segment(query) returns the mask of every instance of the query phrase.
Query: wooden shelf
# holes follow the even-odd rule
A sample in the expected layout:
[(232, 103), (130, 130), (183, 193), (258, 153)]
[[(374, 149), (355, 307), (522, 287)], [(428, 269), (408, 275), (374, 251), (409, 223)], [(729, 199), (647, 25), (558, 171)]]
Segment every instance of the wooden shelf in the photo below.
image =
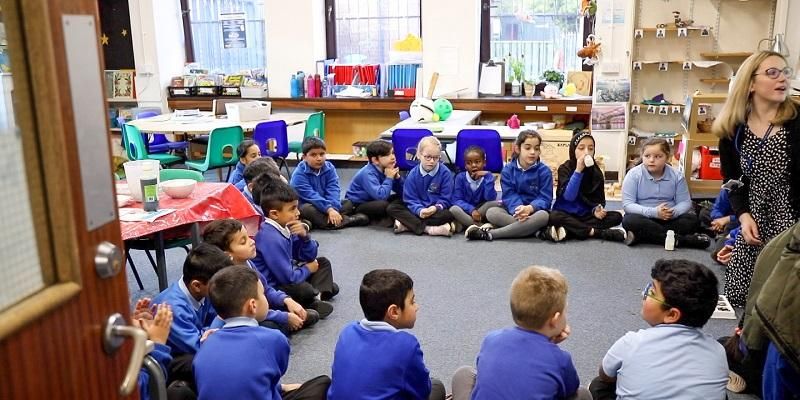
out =
[(710, 84), (729, 84), (730, 80), (728, 79), (717, 79), (707, 78), (703, 78), (699, 80), (701, 81), (699, 82)]
[[(660, 28), (652, 27), (648, 27), (644, 28), (635, 28), (635, 30), (641, 30), (644, 32), (655, 32)], [(667, 28), (663, 28), (667, 32), (677, 32), (679, 28), (675, 27), (665, 27)], [(700, 31), (704, 28), (702, 27), (693, 27), (689, 26), (691, 27), (685, 27), (690, 31)], [(709, 32), (713, 31), (713, 28), (709, 27), (704, 27), (709, 30)]]
[(105, 100), (109, 103), (136, 103), (139, 101), (136, 99), (120, 99), (108, 98)]
[(754, 53), (751, 52), (701, 52), (700, 54), (702, 57), (719, 59), (720, 58), (744, 58), (748, 57)]
[(121, 128), (110, 128), (110, 131), (113, 132), (121, 132)]

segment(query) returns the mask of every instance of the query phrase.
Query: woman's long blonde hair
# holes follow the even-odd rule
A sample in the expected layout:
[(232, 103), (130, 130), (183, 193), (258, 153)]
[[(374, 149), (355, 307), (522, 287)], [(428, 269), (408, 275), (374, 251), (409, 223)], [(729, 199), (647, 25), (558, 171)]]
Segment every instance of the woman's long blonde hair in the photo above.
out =
[[(720, 138), (734, 138), (736, 126), (745, 123), (747, 114), (751, 106), (751, 86), (758, 68), (764, 60), (772, 56), (779, 57), (788, 64), (787, 60), (779, 53), (768, 51), (761, 51), (750, 56), (742, 63), (737, 72), (734, 85), (718, 116), (713, 123), (712, 132)], [(779, 106), (776, 116), (771, 122), (776, 125), (781, 125), (797, 116), (798, 102), (787, 95), (785, 101)], [(790, 83), (787, 76), (787, 90), (791, 90)]]

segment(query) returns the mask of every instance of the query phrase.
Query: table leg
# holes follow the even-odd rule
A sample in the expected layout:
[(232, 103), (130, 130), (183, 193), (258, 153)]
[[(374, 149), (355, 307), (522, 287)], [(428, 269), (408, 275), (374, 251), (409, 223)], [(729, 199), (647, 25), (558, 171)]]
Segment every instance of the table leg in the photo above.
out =
[(165, 252), (165, 245), (163, 232), (159, 232), (155, 233), (155, 240), (156, 263), (159, 291), (165, 290), (168, 286), (167, 272)]
[(191, 224), (191, 234), (192, 246), (194, 247), (198, 246), (201, 242), (201, 236), (199, 223), (195, 222), (195, 223)]

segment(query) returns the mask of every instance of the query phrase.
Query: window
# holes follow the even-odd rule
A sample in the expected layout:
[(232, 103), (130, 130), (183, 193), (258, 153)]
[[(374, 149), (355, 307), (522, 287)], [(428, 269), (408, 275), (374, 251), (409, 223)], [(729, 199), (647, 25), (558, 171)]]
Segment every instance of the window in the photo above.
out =
[(409, 34), (421, 36), (421, 0), (394, 0), (390, 1), (374, 0), (326, 0), (326, 15), (328, 39), (328, 58), (338, 58), (346, 63), (383, 63), (389, 61), (389, 53), (392, 43), (403, 39)]
[(481, 61), (487, 61), (491, 58), (497, 60), (504, 58), (523, 59), (525, 79), (538, 79), (544, 70), (555, 69), (564, 71), (581, 70), (581, 59), (575, 55), (582, 46), (583, 37), (581, 33), (584, 19), (580, 14), (580, 0), (482, 0), (481, 57)]
[[(218, 71), (228, 74), (232, 74), (244, 69), (266, 68), (265, 41), (264, 0), (182, 0), (188, 2), (190, 26), (191, 48), (193, 48), (193, 61), (212, 71)], [(242, 18), (244, 28), (243, 35), (245, 40), (238, 42), (245, 47), (235, 47), (224, 48), (227, 42), (230, 47), (231, 41), (223, 39), (223, 20), (232, 17), (232, 21), (226, 21), (226, 29), (233, 27), (240, 27)], [(238, 17), (236, 13), (243, 13)]]

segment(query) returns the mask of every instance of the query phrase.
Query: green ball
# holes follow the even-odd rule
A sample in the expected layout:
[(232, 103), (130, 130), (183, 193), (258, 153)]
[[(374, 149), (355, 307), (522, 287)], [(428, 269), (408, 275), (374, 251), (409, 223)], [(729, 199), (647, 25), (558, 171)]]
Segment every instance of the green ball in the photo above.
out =
[(450, 116), (453, 110), (453, 107), (450, 101), (444, 98), (440, 98), (434, 101), (434, 111), (439, 117), (441, 121), (447, 120)]

